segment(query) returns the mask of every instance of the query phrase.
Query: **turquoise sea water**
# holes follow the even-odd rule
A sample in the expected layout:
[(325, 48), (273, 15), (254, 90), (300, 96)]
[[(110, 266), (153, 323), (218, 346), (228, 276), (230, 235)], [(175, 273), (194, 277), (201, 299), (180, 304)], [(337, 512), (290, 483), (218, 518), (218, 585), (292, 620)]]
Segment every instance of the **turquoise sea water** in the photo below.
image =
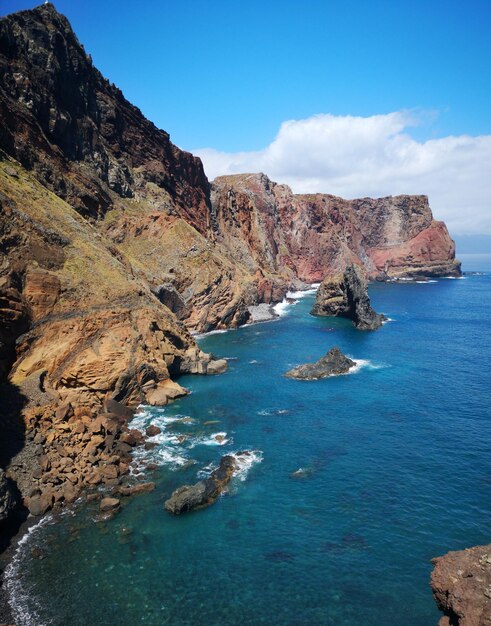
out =
[[(201, 339), (203, 349), (229, 358), (229, 372), (217, 377), (185, 377), (180, 380), (193, 394), (162, 410), (150, 409), (137, 418), (137, 424), (159, 423), (165, 430), (148, 457), (162, 465), (147, 477), (158, 482), (155, 492), (128, 500), (114, 520), (97, 523), (97, 506), (84, 507), (38, 526), (22, 544), (10, 570), (9, 584), (19, 624), (88, 625), (236, 625), (259, 624), (364, 626), (436, 626), (439, 616), (429, 586), (432, 556), (491, 541), (491, 258), (464, 258), (464, 270), (485, 270), (485, 274), (421, 284), (376, 284), (369, 287), (374, 307), (394, 320), (373, 333), (356, 331), (347, 321), (309, 316), (313, 295), (301, 299), (279, 320)], [(255, 461), (233, 481), (231, 491), (212, 507), (176, 518), (164, 512), (163, 501), (177, 486), (195, 481), (226, 453), (253, 449)], [(363, 364), (354, 374), (307, 383), (282, 377), (294, 365), (317, 359), (335, 344)], [(34, 545), (41, 549), (44, 559), (31, 558)], [(227, 443), (216, 445), (215, 434), (222, 433)], [(290, 475), (303, 467), (303, 479)]]

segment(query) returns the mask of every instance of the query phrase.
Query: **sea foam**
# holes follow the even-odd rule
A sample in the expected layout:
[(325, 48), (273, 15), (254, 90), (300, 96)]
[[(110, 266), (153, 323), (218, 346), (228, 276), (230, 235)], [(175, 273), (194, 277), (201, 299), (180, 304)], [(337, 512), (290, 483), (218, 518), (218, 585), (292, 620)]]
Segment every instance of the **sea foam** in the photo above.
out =
[(34, 525), (30, 527), (26, 533), (19, 541), (14, 555), (4, 572), (4, 583), (8, 596), (14, 619), (17, 626), (32, 626), (34, 623), (37, 626), (47, 626), (39, 616), (38, 611), (41, 607), (29, 594), (21, 577), (21, 568), (23, 557), (29, 549), (32, 540), (42, 528), (53, 521), (53, 516), (49, 513)]

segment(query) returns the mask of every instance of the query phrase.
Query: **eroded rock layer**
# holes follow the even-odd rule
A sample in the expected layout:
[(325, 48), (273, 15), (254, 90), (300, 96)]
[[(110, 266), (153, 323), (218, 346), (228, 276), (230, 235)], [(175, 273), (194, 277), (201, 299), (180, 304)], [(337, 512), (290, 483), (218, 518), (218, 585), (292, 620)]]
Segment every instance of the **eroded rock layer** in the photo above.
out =
[(452, 242), (443, 224), (434, 221), (424, 196), (348, 201), (325, 195), (299, 196), (261, 174), (218, 178), (210, 187), (199, 159), (173, 145), (167, 133), (154, 127), (95, 67), (66, 20), (50, 3), (0, 19), (0, 334), (0, 377), (5, 408), (0, 419), (0, 465), (18, 485), (22, 499), (35, 514), (59, 502), (70, 502), (86, 485), (118, 485), (127, 472), (130, 448), (143, 440), (127, 425), (131, 415), (124, 407), (140, 403), (163, 404), (187, 392), (172, 379), (182, 373), (218, 373), (227, 366), (200, 352), (190, 332), (235, 327), (249, 321), (251, 306), (280, 301), (289, 288), (320, 280), (356, 262), (368, 276), (388, 277), (418, 273), (437, 275), (459, 273)]
[(319, 282), (327, 275), (343, 272), (346, 266), (356, 263), (363, 268), (368, 277), (385, 279), (394, 277), (424, 275), (429, 276), (460, 275), (460, 263), (455, 260), (455, 247), (443, 222), (434, 221), (426, 196), (398, 196), (376, 199), (367, 198), (348, 200), (325, 194), (298, 195), (292, 193), (289, 187), (272, 182), (263, 174), (242, 174), (216, 178), (212, 185), (212, 226), (217, 234), (217, 239), (226, 243), (235, 259), (248, 264), (250, 269), (260, 272), (276, 272), (288, 279), (296, 278), (308, 282)]

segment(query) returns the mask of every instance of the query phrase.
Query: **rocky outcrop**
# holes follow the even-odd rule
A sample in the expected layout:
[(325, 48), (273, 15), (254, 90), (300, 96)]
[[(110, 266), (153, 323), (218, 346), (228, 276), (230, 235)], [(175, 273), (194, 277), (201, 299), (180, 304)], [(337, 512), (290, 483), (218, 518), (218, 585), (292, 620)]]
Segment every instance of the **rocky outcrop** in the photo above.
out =
[(324, 316), (336, 316), (345, 317), (352, 320), (355, 327), (361, 330), (375, 330), (381, 326), (385, 317), (381, 314), (377, 314), (371, 306), (368, 294), (368, 285), (360, 269), (353, 264), (345, 269), (344, 273), (326, 277), (322, 282), (316, 294), (316, 300), (311, 312), (313, 315)]
[(217, 240), (225, 245), (235, 259), (262, 275), (278, 274), (285, 280), (296, 278), (309, 283), (321, 281), (328, 273), (334, 274), (343, 272), (345, 267), (354, 263), (362, 267), (367, 277), (383, 279), (406, 276), (429, 275), (433, 276), (460, 275), (460, 263), (455, 260), (455, 247), (444, 224), (434, 220), (426, 196), (394, 196), (376, 199), (367, 198), (348, 200), (325, 194), (293, 194), (289, 187), (272, 182), (263, 174), (241, 174), (219, 177), (212, 184), (212, 224)]
[(68, 204), (44, 187), (17, 163), (5, 157), (0, 162), (0, 315), (4, 323), (0, 334), (1, 364), (14, 400), (4, 404), (1, 420), (0, 465), (17, 485), (26, 504), (33, 514), (40, 514), (57, 503), (73, 501), (84, 489), (103, 484), (110, 487), (122, 480), (128, 471), (129, 453), (135, 442), (126, 426), (132, 411), (125, 414), (122, 405), (139, 403), (164, 404), (188, 392), (170, 379), (182, 372), (204, 373), (217, 371), (222, 365), (200, 351), (191, 335), (168, 308), (157, 299), (145, 278), (133, 270), (130, 262), (122, 255)]
[(164, 502), (165, 509), (169, 512), (175, 515), (179, 515), (185, 512), (208, 506), (214, 503), (220, 495), (226, 488), (238, 466), (236, 459), (232, 456), (228, 455), (223, 457), (220, 461), (219, 467), (211, 473), (209, 477), (191, 486), (186, 485), (175, 490), (169, 499)]
[(304, 380), (315, 380), (331, 376), (335, 376), (347, 373), (350, 369), (356, 365), (356, 362), (350, 359), (343, 354), (338, 347), (333, 347), (327, 354), (316, 362), (298, 366), (287, 372), (285, 376), (292, 378)]
[(332, 268), (343, 270), (348, 261), (362, 263), (368, 274), (389, 277), (411, 271), (457, 272), (452, 243), (443, 225), (434, 222), (424, 197), (347, 201), (331, 196), (294, 196), (286, 186), (277, 185), (262, 174), (220, 178), (210, 187), (199, 159), (173, 145), (168, 134), (156, 127), (98, 72), (66, 20), (49, 2), (33, 10), (13, 14), (0, 19), (0, 321), (0, 375), (12, 398), (0, 417), (0, 451), (0, 465), (16, 483), (33, 514), (59, 502), (69, 502), (88, 485), (114, 485), (125, 477), (130, 447), (144, 440), (131, 430), (122, 405), (165, 404), (187, 392), (172, 379), (182, 373), (211, 374), (223, 372), (227, 364), (201, 352), (190, 332), (235, 327), (247, 322), (255, 305), (280, 301), (289, 288), (322, 279)]
[(434, 597), (440, 610), (445, 614), (440, 620), (438, 626), (491, 626), (491, 544), (459, 551), (449, 552), (444, 556), (433, 559), (434, 569), (431, 576), (431, 585)]

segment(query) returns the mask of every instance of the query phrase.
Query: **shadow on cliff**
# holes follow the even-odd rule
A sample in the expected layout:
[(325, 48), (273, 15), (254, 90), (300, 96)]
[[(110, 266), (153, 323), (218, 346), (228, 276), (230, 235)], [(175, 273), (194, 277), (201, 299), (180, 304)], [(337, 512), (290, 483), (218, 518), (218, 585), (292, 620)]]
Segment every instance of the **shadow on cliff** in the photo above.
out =
[[(0, 417), (0, 469), (7, 468), (12, 459), (24, 448), (26, 438), (25, 425), (22, 416), (22, 411), (28, 400), (16, 386), (5, 380), (0, 385), (0, 400), (1, 404)], [(14, 481), (3, 476), (3, 482), (0, 488), (0, 554), (8, 548), (13, 538), (18, 532), (20, 527), (28, 515), (28, 511), (22, 502), (22, 496)]]
[(5, 468), (14, 456), (20, 452), (23, 448), (25, 443), (25, 425), (21, 414), (23, 409), (27, 404), (28, 400), (18, 387), (5, 380), (0, 385), (0, 396), (2, 407), (0, 411), (0, 467)]

